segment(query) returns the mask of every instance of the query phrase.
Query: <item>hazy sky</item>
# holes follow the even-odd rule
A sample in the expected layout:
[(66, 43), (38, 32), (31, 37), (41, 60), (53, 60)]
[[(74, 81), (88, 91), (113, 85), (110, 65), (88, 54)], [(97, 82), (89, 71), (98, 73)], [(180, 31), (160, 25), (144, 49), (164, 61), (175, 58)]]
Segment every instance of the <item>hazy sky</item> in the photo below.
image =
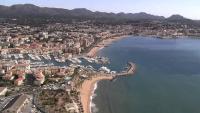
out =
[(152, 14), (163, 16), (167, 17), (173, 14), (179, 14), (192, 19), (199, 19), (200, 21), (200, 0), (0, 0), (0, 5), (7, 5), (9, 6), (15, 4), (20, 4), (29, 3), (34, 4), (40, 6), (51, 7), (64, 8), (68, 9), (79, 8), (85, 8), (89, 9), (93, 11), (98, 11), (113, 12), (117, 13), (120, 12), (131, 13), (146, 12)]

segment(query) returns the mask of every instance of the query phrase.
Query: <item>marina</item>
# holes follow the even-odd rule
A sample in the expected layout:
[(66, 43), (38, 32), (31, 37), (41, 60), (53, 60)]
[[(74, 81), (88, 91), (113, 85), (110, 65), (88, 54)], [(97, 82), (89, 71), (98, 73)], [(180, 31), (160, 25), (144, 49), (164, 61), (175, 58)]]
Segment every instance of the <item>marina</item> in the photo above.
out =
[(41, 59), (38, 55), (28, 54), (28, 56), (29, 56), (31, 60), (40, 61), (41, 61)]
[(50, 55), (42, 55), (42, 57), (46, 60), (51, 60), (51, 59)]

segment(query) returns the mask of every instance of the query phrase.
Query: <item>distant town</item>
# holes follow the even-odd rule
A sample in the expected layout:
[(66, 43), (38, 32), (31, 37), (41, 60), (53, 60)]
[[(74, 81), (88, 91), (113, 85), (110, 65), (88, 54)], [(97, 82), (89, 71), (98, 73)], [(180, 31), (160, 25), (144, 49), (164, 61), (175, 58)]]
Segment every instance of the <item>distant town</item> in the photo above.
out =
[[(166, 38), (181, 38), (189, 36), (195, 38), (200, 36), (200, 27), (185, 23), (175, 22), (162, 22), (157, 20), (153, 21), (135, 21), (128, 23), (110, 24), (97, 22), (90, 20), (78, 20), (68, 23), (61, 21), (36, 25), (14, 23), (20, 18), (3, 18), (0, 24), (0, 87), (0, 111), (3, 113), (88, 113), (87, 104), (84, 104), (84, 98), (88, 98), (83, 95), (82, 94), (81, 90), (84, 90), (83, 85), (85, 82), (100, 77), (100, 78), (96, 80), (106, 79), (110, 80), (118, 76), (134, 73), (135, 69), (135, 64), (131, 63), (128, 63), (129, 69), (124, 73), (113, 71), (102, 65), (110, 63), (108, 58), (97, 56), (97, 52), (102, 48), (108, 46), (113, 41), (129, 35), (144, 36), (150, 36), (163, 39)], [(100, 68), (96, 69), (91, 65), (84, 65), (84, 62), (100, 65)]]

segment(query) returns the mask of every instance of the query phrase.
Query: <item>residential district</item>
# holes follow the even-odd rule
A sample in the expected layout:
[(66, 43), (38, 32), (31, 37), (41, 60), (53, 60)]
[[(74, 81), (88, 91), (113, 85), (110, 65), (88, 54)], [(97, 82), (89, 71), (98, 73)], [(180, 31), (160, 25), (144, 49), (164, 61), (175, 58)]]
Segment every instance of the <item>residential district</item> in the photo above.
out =
[[(14, 24), (8, 23), (1, 23), (0, 28), (0, 87), (0, 111), (3, 113), (83, 113), (84, 111), (80, 95), (80, 90), (84, 81), (92, 79), (94, 77), (104, 75), (111, 76), (120, 75), (104, 66), (104, 64), (109, 63), (109, 59), (104, 57), (95, 57), (87, 53), (101, 42), (105, 40), (128, 35), (145, 35), (163, 38), (189, 36), (200, 36), (200, 29), (186, 25), (166, 24), (156, 22), (152, 22), (147, 24), (143, 23), (138, 23), (127, 25), (114, 25), (98, 24), (88, 21), (83, 21), (81, 22), (74, 22), (70, 24), (56, 23), (41, 25), (40, 27)], [(92, 64), (100, 65), (99, 69), (93, 67)], [(92, 65), (83, 65), (90, 63)]]

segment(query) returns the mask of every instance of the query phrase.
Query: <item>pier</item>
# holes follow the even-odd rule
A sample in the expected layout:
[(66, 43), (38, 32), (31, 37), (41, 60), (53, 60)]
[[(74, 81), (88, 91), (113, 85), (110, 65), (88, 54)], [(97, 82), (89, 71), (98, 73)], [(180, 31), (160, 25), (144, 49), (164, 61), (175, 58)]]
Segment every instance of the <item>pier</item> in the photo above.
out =
[(136, 69), (136, 64), (132, 62), (128, 62), (127, 66), (128, 64), (127, 70), (123, 71), (119, 73), (117, 73), (113, 76), (113, 80), (114, 79), (121, 76), (127, 76), (135, 73)]
[(113, 81), (117, 79), (119, 77), (123, 77), (134, 74), (136, 70), (136, 65), (134, 63), (130, 62), (128, 62), (126, 70), (123, 71), (118, 73), (102, 73), (98, 72), (94, 75), (93, 75), (91, 79), (85, 80), (81, 86), (81, 88), (79, 89), (81, 100), (82, 106), (78, 106), (81, 107), (83, 107), (83, 112), (81, 113), (91, 113), (90, 110), (90, 97), (94, 88), (94, 84), (99, 81), (104, 80), (108, 80)]

